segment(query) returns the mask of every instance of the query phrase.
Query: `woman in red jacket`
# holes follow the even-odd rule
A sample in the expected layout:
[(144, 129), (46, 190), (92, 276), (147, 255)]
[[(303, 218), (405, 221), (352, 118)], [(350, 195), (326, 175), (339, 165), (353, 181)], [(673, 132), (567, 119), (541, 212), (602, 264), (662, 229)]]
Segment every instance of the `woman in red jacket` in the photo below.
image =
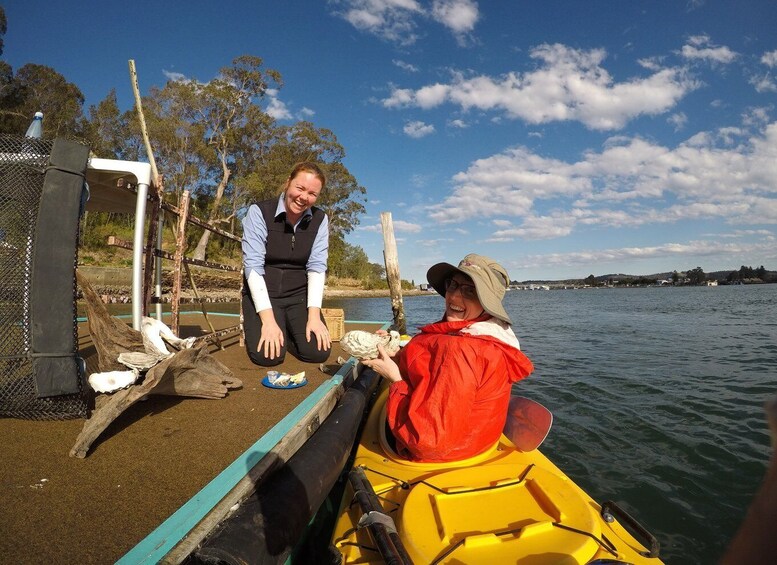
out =
[(420, 331), (393, 360), (382, 347), (378, 359), (363, 362), (391, 382), (387, 407), (387, 422), (396, 442), (397, 453), (409, 459), (426, 462), (441, 462), (465, 459), (486, 451), (497, 441), (505, 424), (512, 384), (528, 376), (533, 370), (533, 364), (520, 350), (518, 341), (511, 327), (512, 322), (501, 303), (510, 280), (505, 269), (489, 257), (469, 254), (456, 266), (441, 262), (428, 269), (427, 278), (434, 289), (445, 298), (445, 311), (441, 321), (422, 327)]

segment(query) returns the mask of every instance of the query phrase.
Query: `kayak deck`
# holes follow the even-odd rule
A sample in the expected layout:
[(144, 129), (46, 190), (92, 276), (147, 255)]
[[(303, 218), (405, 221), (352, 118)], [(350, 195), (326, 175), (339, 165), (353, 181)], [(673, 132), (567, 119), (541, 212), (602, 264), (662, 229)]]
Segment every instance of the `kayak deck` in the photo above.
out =
[[(385, 401), (388, 393), (384, 390), (367, 420), (354, 462), (364, 473), (371, 484), (384, 512), (393, 519), (404, 550), (415, 563), (585, 563), (598, 559), (618, 560), (633, 563), (661, 563), (657, 557), (647, 557), (648, 550), (616, 520), (609, 522), (602, 517), (601, 507), (539, 451), (519, 452), (504, 435), (488, 452), (466, 460), (452, 463), (413, 463), (399, 457), (387, 444), (385, 432)], [(348, 485), (331, 542), (343, 556), (344, 563), (382, 563), (386, 558), (380, 554), (368, 527), (359, 527), (360, 520), (364, 520), (364, 510), (354, 502), (354, 489)]]

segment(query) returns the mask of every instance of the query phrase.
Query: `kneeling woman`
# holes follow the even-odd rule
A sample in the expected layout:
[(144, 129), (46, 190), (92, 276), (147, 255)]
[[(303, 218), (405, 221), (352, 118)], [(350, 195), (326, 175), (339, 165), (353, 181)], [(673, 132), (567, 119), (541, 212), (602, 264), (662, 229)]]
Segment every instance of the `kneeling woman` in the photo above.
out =
[(315, 163), (303, 162), (294, 167), (279, 198), (270, 199), (251, 206), (243, 222), (243, 240), (244, 282), (242, 302), (246, 348), (251, 361), (262, 366), (273, 366), (282, 363), (287, 350), (303, 362), (322, 363), (328, 358), (331, 348), (331, 340), (321, 312), (328, 255), (328, 218), (321, 209), (313, 206), (325, 186), (325, 175)]
[(394, 438), (399, 455), (414, 461), (439, 462), (462, 460), (486, 451), (498, 440), (506, 420), (512, 384), (528, 376), (533, 370), (532, 362), (519, 350), (519, 343), (511, 327), (511, 320), (501, 303), (510, 280), (505, 269), (493, 260), (476, 254), (469, 254), (456, 266), (441, 262), (428, 269), (427, 278), (434, 289), (446, 299), (443, 320), (424, 326), (394, 360), (381, 347), (379, 359), (362, 361), (391, 382), (386, 408), (388, 426)]

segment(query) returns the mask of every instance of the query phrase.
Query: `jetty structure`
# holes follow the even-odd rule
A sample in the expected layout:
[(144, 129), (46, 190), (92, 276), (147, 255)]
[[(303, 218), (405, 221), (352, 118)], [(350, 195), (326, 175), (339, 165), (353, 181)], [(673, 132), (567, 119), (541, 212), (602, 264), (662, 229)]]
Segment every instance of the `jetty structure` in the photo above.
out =
[[(4, 455), (0, 470), (4, 511), (0, 549), (16, 563), (180, 562), (233, 507), (294, 454), (327, 418), (362, 369), (335, 344), (328, 362), (317, 366), (288, 359), (278, 370), (292, 374), (305, 373), (305, 386), (281, 390), (262, 385), (266, 372), (249, 362), (242, 346), (239, 315), (192, 309), (183, 312), (177, 299), (166, 314), (152, 296), (159, 296), (159, 285), (152, 291), (152, 274), (163, 258), (177, 263), (179, 293), (190, 260), (180, 255), (166, 256), (156, 247), (154, 229), (162, 210), (186, 216), (186, 206), (162, 204), (156, 194), (152, 167), (147, 163), (90, 158), (88, 147), (68, 140), (46, 140), (4, 136), (0, 140), (0, 259), (1, 263), (0, 444)], [(77, 276), (77, 236), (80, 216), (86, 209), (134, 213), (134, 242), (112, 242), (132, 249), (132, 312), (128, 320), (103, 313), (100, 327), (100, 298), (91, 300), (91, 317), (77, 317), (76, 295), (83, 294), (90, 309), (89, 282)], [(175, 351), (125, 389), (97, 394), (88, 384), (88, 377), (109, 367), (113, 351), (144, 352), (142, 325), (151, 313), (182, 338), (192, 338), (194, 348)], [(378, 329), (384, 323), (346, 322), (342, 311), (328, 310), (328, 322), (336, 337), (349, 328)]]

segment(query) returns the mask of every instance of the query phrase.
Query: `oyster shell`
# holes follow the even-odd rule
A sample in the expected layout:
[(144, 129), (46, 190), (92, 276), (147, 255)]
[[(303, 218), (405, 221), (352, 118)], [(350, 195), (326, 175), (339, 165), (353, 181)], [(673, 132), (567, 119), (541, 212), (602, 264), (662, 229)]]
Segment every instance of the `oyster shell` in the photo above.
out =
[(142, 352), (122, 352), (119, 355), (117, 360), (124, 365), (132, 369), (136, 369), (139, 371), (144, 371), (149, 369), (157, 364), (167, 356), (151, 354)]
[(129, 386), (136, 382), (139, 377), (139, 372), (136, 369), (124, 371), (113, 371), (98, 373), (93, 373), (88, 377), (88, 381), (91, 387), (97, 392), (107, 393), (116, 391)]
[(177, 337), (168, 326), (159, 320), (148, 317), (143, 317), (141, 321), (141, 330), (144, 346), (147, 352), (153, 355), (158, 355), (164, 358), (173, 355), (166, 347), (165, 342), (180, 350), (191, 348), (196, 340), (196, 336), (184, 339)]
[(378, 357), (378, 344), (382, 345), (391, 356), (398, 351), (400, 342), (400, 334), (395, 331), (390, 331), (388, 335), (380, 335), (360, 330), (354, 330), (346, 333), (341, 338), (340, 343), (345, 352), (354, 357), (363, 360), (374, 359)]

